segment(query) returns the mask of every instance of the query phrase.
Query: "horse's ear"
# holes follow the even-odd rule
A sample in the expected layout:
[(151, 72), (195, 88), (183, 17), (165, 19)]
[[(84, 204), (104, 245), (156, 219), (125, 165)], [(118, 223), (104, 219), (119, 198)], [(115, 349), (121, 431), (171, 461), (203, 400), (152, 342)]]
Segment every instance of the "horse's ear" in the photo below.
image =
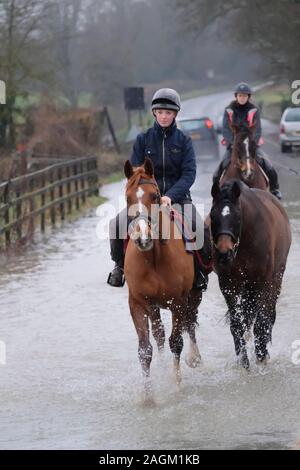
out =
[(133, 174), (133, 168), (129, 160), (127, 160), (124, 165), (124, 172), (127, 179), (129, 179)]
[(232, 186), (232, 194), (236, 200), (237, 199), (238, 199), (241, 193), (241, 189), (239, 183), (236, 181), (235, 181)]
[(253, 125), (248, 127), (249, 137), (252, 140), (256, 139), (255, 138), (255, 134), (256, 130), (257, 122), (255, 119), (253, 122)]
[(232, 115), (230, 119), (229, 120), (229, 125), (233, 133), (236, 134), (239, 132), (240, 127), (236, 117), (233, 112)]
[(232, 123), (231, 122), (230, 126), (234, 136), (237, 137), (238, 133), (239, 135), (240, 130), (240, 126), (236, 124)]
[(144, 165), (145, 171), (145, 173), (151, 177), (153, 176), (154, 172), (152, 161), (147, 157), (145, 157)]
[(213, 199), (215, 199), (215, 197), (219, 194), (220, 190), (219, 182), (215, 182), (212, 187), (211, 192), (211, 196), (212, 194)]

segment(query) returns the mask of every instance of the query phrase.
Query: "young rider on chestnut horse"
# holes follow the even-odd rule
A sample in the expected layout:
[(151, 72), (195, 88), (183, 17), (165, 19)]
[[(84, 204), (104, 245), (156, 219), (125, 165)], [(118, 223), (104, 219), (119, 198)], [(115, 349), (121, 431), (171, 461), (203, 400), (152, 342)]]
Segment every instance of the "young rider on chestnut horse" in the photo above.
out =
[[(186, 215), (198, 240), (203, 240), (203, 222), (195, 207), (192, 203), (190, 188), (195, 181), (196, 173), (196, 164), (194, 151), (191, 139), (178, 129), (176, 123), (176, 117), (181, 107), (180, 96), (174, 89), (165, 88), (159, 90), (154, 94), (151, 107), (155, 120), (153, 127), (137, 136), (131, 157), (131, 164), (135, 167), (143, 165), (146, 156), (151, 159), (154, 170), (154, 175), (160, 191), (161, 198), (160, 203), (170, 207), (175, 203), (177, 209)], [(108, 282), (111, 286), (121, 287), (124, 283), (124, 241), (127, 237), (128, 220), (127, 207), (116, 216), (116, 218), (110, 221), (110, 236), (111, 256), (116, 265), (109, 275)], [(210, 265), (210, 245), (209, 232), (207, 227), (204, 231), (204, 246), (199, 251), (204, 265)], [(195, 287), (205, 289), (207, 285), (207, 270), (195, 263), (196, 274), (194, 283)]]

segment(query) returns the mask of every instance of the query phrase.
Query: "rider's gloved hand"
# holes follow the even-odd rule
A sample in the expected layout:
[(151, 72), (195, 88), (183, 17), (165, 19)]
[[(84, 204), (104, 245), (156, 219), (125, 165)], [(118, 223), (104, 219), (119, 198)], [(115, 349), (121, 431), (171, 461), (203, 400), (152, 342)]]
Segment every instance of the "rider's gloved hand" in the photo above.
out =
[(172, 202), (170, 198), (167, 196), (162, 196), (161, 199), (161, 204), (165, 206), (171, 207)]

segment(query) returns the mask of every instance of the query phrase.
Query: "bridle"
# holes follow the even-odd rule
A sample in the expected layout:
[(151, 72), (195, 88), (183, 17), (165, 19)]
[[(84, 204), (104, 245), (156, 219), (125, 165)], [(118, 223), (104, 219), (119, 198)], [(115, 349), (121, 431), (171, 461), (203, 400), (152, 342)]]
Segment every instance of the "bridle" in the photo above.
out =
[[(236, 241), (233, 245), (232, 249), (230, 250), (232, 253), (233, 259), (235, 259), (237, 255), (239, 246), (240, 244), (241, 230), (240, 228), (240, 233), (237, 239), (231, 232), (222, 232), (217, 235), (217, 239), (218, 238), (222, 235), (229, 235), (234, 241), (236, 238)], [(217, 252), (219, 252), (217, 245), (218, 244), (213, 241), (213, 244)]]
[[(151, 216), (150, 214), (146, 215), (137, 211), (136, 215), (134, 216), (128, 216), (129, 222), (129, 227), (128, 229), (129, 235), (134, 232), (137, 224), (142, 220), (144, 220), (150, 228), (156, 225), (158, 221), (153, 221)], [(150, 184), (154, 185), (157, 190), (157, 194), (159, 201), (161, 197), (160, 193), (159, 188), (156, 181), (154, 179), (140, 178), (138, 185), (149, 184)]]
[(231, 237), (234, 242), (233, 247), (230, 251), (232, 252), (233, 259), (235, 259), (237, 255), (240, 243), (242, 231), (242, 218), (240, 222), (239, 233), (237, 237), (236, 236), (233, 232), (229, 230), (225, 230), (221, 231), (214, 237), (212, 233), (212, 239), (213, 245), (217, 252), (219, 252), (217, 245), (217, 243), (213, 240), (217, 237), (217, 241), (221, 235), (227, 235)]

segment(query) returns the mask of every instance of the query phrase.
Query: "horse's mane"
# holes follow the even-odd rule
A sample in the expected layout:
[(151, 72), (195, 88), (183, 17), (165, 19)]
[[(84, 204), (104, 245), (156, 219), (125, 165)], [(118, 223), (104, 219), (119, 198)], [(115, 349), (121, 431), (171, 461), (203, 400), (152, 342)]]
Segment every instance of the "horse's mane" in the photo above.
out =
[(230, 199), (232, 188), (235, 183), (239, 185), (241, 191), (241, 193), (243, 189), (248, 188), (240, 179), (236, 178), (232, 178), (229, 180), (224, 182), (224, 183), (220, 188), (220, 192), (222, 199)]
[(252, 128), (250, 128), (242, 124), (243, 125), (235, 126), (235, 130), (234, 135), (237, 141), (237, 142), (241, 142), (244, 138), (249, 137), (252, 141), (254, 138), (255, 126)]
[(137, 189), (139, 182), (141, 178), (149, 179), (153, 179), (149, 175), (145, 173), (145, 170), (143, 166), (138, 167), (134, 168), (134, 173), (129, 179), (126, 185), (126, 191), (130, 190), (131, 189)]

